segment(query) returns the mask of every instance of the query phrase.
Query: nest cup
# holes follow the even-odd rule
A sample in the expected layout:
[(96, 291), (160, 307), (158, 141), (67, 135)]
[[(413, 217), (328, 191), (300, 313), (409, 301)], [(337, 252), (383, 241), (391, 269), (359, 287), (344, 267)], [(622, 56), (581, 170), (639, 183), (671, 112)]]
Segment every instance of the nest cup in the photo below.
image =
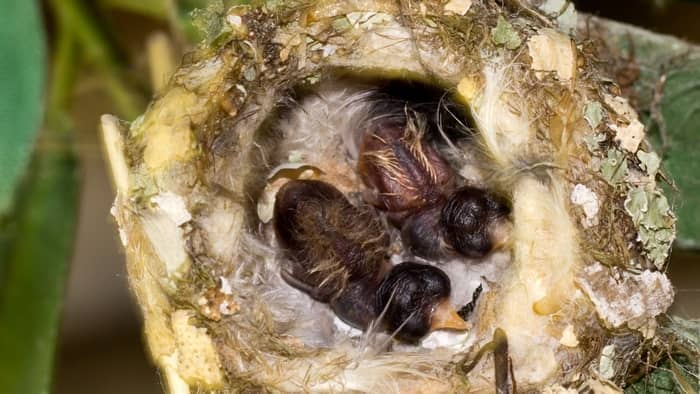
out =
[[(126, 254), (130, 284), (143, 313), (147, 346), (170, 392), (263, 390), (268, 391), (448, 392), (461, 391), (525, 390), (561, 392), (582, 387), (612, 389), (624, 383), (656, 335), (656, 320), (671, 304), (674, 292), (663, 270), (675, 232), (675, 218), (657, 184), (659, 161), (646, 142), (638, 116), (605, 75), (592, 43), (562, 31), (562, 27), (533, 8), (487, 1), (401, 2), (371, 1), (281, 3), (208, 10), (215, 26), (199, 49), (190, 54), (144, 115), (129, 124), (107, 115), (102, 118), (103, 135), (117, 194), (113, 209)], [(288, 179), (313, 178), (332, 183), (357, 203), (362, 186), (355, 169), (354, 131), (371, 119), (366, 109), (370, 94), (396, 84), (422, 93), (402, 96), (408, 104), (422, 102), (425, 91), (434, 103), (447, 98), (454, 131), (431, 133), (462, 182), (491, 189), (510, 201), (512, 225), (508, 250), (478, 262), (463, 260), (444, 265), (459, 303), (466, 301), (482, 276), (487, 288), (470, 317), (473, 328), (463, 335), (432, 336), (418, 344), (403, 344), (373, 330), (361, 334), (336, 323), (329, 308), (286, 284), (278, 273), (283, 259), (269, 224), (276, 189)]]

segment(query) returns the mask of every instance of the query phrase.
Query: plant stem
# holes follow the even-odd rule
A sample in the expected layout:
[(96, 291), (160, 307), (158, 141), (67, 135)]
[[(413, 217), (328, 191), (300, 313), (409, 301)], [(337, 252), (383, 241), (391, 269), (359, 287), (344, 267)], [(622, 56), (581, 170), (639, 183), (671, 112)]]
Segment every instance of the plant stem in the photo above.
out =
[[(52, 0), (50, 3), (59, 21), (59, 27), (62, 31), (59, 35), (73, 36), (76, 42), (83, 51), (88, 61), (92, 63), (105, 80), (105, 86), (120, 115), (129, 119), (135, 118), (141, 111), (144, 104), (143, 100), (124, 82), (117, 58), (103, 33), (94, 22), (81, 0)], [(62, 76), (54, 75), (60, 81), (69, 79)], [(67, 72), (68, 70), (63, 69), (56, 71)], [(57, 54), (58, 59), (65, 55)]]
[(51, 75), (49, 83), (47, 106), (47, 117), (46, 122), (49, 129), (62, 134), (68, 133), (72, 128), (71, 122), (67, 111), (70, 106), (71, 95), (75, 79), (75, 69), (74, 64), (76, 57), (76, 44), (75, 37), (61, 25), (58, 31), (58, 36), (55, 49), (52, 60)]

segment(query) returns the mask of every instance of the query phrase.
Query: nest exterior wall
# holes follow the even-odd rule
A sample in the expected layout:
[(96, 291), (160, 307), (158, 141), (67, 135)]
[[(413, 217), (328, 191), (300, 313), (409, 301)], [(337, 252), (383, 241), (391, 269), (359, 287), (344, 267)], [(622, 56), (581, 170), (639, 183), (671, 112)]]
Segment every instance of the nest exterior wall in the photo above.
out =
[[(605, 103), (604, 94), (615, 93), (577, 43), (527, 12), (513, 13), (490, 1), (473, 1), (462, 16), (438, 2), (353, 1), (343, 2), (321, 1), (275, 9), (238, 7), (221, 15), (226, 27), (215, 42), (194, 53), (144, 115), (129, 125), (105, 116), (103, 130), (117, 190), (114, 212), (126, 250), (130, 283), (144, 314), (146, 337), (152, 358), (164, 372), (169, 390), (178, 393), (198, 388), (232, 390), (249, 387), (283, 391), (377, 391), (426, 392), (463, 390), (486, 391), (493, 389), (493, 362), (486, 358), (467, 374), (457, 366), (490, 340), (494, 329), (503, 328), (508, 336), (514, 372), (520, 388), (535, 389), (592, 379), (621, 384), (632, 357), (601, 369), (603, 346), (616, 346), (621, 336), (637, 344), (653, 334), (655, 316), (669, 306), (672, 289), (661, 284), (641, 297), (663, 299), (648, 315), (644, 309), (632, 317), (634, 330), (623, 322), (614, 334), (605, 327), (596, 295), (607, 290), (587, 281), (581, 270), (599, 261), (610, 277), (632, 269), (644, 273), (658, 270), (637, 241), (638, 224), (624, 208), (628, 181), (606, 176), (610, 149), (620, 153), (636, 178), (655, 183), (633, 152), (617, 146), (615, 131), (632, 123), (618, 118), (633, 116), (610, 105), (603, 107), (609, 124), (593, 124), (584, 117), (591, 102)], [(332, 349), (309, 349), (292, 337), (278, 334), (282, 320), (277, 305), (263, 297), (284, 285), (275, 273), (274, 250), (260, 241), (255, 204), (262, 192), (277, 142), (264, 125), (285, 95), (297, 85), (310, 86), (340, 70), (343, 74), (420, 80), (444, 87), (469, 107), (493, 173), (487, 184), (510, 195), (515, 212), (511, 271), (479, 305), (474, 337), (467, 352), (446, 351), (381, 353), (364, 351), (349, 343)], [(500, 16), (505, 18), (523, 42), (538, 36), (535, 47), (555, 47), (563, 60), (548, 64), (524, 43), (511, 50), (495, 42), (491, 33)], [(598, 225), (586, 226), (588, 215), (569, 198), (576, 185), (585, 185), (598, 197)], [(674, 230), (670, 212), (658, 228)], [(596, 134), (605, 137), (591, 147), (587, 141)], [(652, 184), (650, 195), (660, 195)]]

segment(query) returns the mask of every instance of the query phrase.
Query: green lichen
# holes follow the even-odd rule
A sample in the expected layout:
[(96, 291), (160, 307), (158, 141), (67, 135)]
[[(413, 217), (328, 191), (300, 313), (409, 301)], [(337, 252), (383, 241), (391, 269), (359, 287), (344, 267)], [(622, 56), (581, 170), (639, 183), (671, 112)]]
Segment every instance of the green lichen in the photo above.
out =
[(602, 104), (597, 101), (593, 101), (585, 105), (584, 111), (584, 117), (591, 127), (591, 128), (596, 129), (602, 120), (603, 118), (603, 111)]
[(271, 11), (275, 11), (281, 8), (282, 5), (284, 5), (284, 2), (279, 0), (266, 0), (265, 3), (265, 8)]
[(517, 32), (513, 27), (503, 16), (499, 16), (497, 26), (491, 29), (491, 34), (493, 42), (498, 45), (504, 45), (506, 49), (513, 50), (517, 48), (521, 45), (522, 41)]
[(674, 224), (674, 219), (667, 200), (664, 195), (654, 190), (639, 186), (630, 190), (624, 203), (625, 210), (638, 228), (638, 238), (644, 247), (647, 256), (658, 269), (662, 268), (669, 254), (670, 247), (675, 237)]
[(672, 229), (649, 229), (643, 226), (640, 226), (638, 234), (638, 238), (644, 248), (646, 256), (654, 265), (657, 269), (662, 269), (669, 255), (671, 245), (675, 237), (675, 231)]
[(546, 0), (537, 7), (555, 21), (559, 29), (568, 34), (572, 34), (575, 31), (577, 23), (577, 16), (578, 14), (572, 1), (566, 0)]
[(255, 68), (251, 66), (245, 70), (244, 69), (243, 75), (244, 79), (248, 81), (254, 81), (256, 78), (257, 74)]
[(627, 212), (632, 218), (635, 225), (639, 226), (642, 220), (648, 212), (649, 206), (649, 202), (647, 196), (647, 192), (642, 188), (638, 187), (633, 189), (629, 192), (625, 201), (624, 206)]
[(206, 44), (211, 45), (227, 35), (231, 32), (231, 28), (225, 21), (224, 17), (226, 10), (223, 0), (212, 0), (204, 9), (196, 9), (191, 13), (192, 23), (201, 33)]
[(641, 224), (646, 227), (652, 229), (656, 229), (665, 228), (668, 224), (668, 220), (670, 216), (670, 207), (665, 196), (659, 193), (654, 193), (649, 195), (649, 208), (647, 214), (642, 220)]
[(627, 159), (621, 151), (613, 148), (607, 151), (607, 157), (601, 164), (600, 170), (603, 177), (610, 185), (615, 186), (621, 183), (627, 176), (629, 171), (628, 166)]
[(297, 150), (293, 150), (289, 152), (288, 157), (288, 161), (291, 163), (298, 163), (302, 161), (303, 157), (303, 153)]
[(606, 140), (606, 136), (602, 134), (596, 133), (594, 134), (588, 134), (583, 137), (584, 142), (586, 145), (590, 153), (595, 153), (599, 152), (600, 148), (600, 144)]
[(331, 25), (336, 32), (343, 32), (347, 30), (352, 26), (350, 22), (346, 16), (342, 16), (344, 17), (337, 18), (332, 21)]
[(661, 160), (657, 154), (653, 152), (648, 153), (640, 150), (637, 154), (637, 156), (641, 163), (643, 168), (651, 179), (655, 179), (657, 173), (660, 167)]

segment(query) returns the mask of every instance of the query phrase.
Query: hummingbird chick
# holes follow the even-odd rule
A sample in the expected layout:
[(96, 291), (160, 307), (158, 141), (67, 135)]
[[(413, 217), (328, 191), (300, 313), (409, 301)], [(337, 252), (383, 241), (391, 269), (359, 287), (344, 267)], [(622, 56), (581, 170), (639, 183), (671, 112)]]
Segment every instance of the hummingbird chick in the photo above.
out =
[(288, 266), (282, 268), (282, 277), (290, 284), (321, 302), (328, 303), (337, 316), (349, 324), (361, 329), (367, 329), (373, 321), (380, 320), (382, 328), (396, 334), (399, 339), (414, 343), (432, 330), (443, 329), (465, 330), (467, 326), (448, 302), (451, 291), (450, 280), (443, 271), (433, 266), (409, 262), (393, 265), (388, 260), (389, 239), (381, 223), (370, 208), (354, 207), (337, 188), (325, 182), (313, 180), (291, 180), (278, 191), (274, 209), (274, 227), (278, 241), (289, 257)]
[(455, 251), (461, 255), (472, 258), (482, 258), (495, 249), (499, 249), (507, 243), (511, 226), (508, 220), (510, 209), (506, 203), (488, 192), (478, 188), (466, 186), (459, 189), (450, 195), (441, 211), (441, 224), (446, 243)]
[(508, 220), (509, 208), (504, 202), (482, 189), (466, 186), (455, 191), (442, 203), (428, 208), (414, 214), (405, 220), (401, 233), (403, 243), (413, 255), (428, 259), (440, 259), (454, 255), (477, 259), (485, 257), (494, 250), (499, 249), (506, 245), (510, 230), (510, 224)]
[(435, 148), (425, 140), (426, 121), (423, 116), (417, 114), (407, 115), (403, 123), (393, 117), (375, 122), (364, 135), (361, 141), (357, 167), (364, 182), (371, 190), (366, 196), (367, 201), (381, 210), (388, 212), (389, 219), (400, 227), (404, 219), (413, 213), (438, 202), (449, 188), (453, 178), (452, 169)]
[(432, 259), (440, 259), (455, 253), (470, 258), (482, 258), (505, 243), (509, 224), (507, 220), (508, 206), (484, 190), (466, 186), (453, 192), (455, 173), (436, 148), (426, 141), (424, 134), (427, 128), (424, 118), (419, 115), (411, 116), (407, 114), (404, 125), (394, 118), (375, 123), (371, 131), (366, 133), (362, 141), (358, 162), (358, 170), (363, 180), (370, 190), (365, 196), (367, 201), (387, 213), (389, 221), (401, 230), (403, 245), (415, 256)]

